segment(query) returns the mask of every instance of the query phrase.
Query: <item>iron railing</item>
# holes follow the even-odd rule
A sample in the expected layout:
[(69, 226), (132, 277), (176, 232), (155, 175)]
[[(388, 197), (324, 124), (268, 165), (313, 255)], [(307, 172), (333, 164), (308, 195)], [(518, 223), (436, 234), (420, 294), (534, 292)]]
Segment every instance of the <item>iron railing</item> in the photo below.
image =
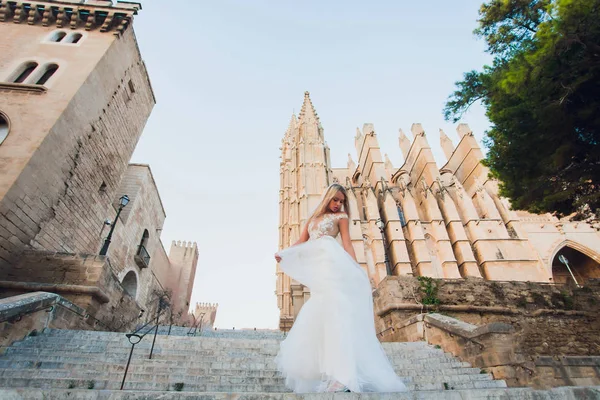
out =
[(78, 316), (84, 320), (92, 320), (94, 325), (100, 325), (106, 329), (107, 331), (111, 331), (113, 328), (107, 325), (101, 321), (87, 313), (86, 314), (82, 314), (58, 302), (38, 309), (33, 309), (27, 310), (11, 317), (4, 319), (0, 319), (0, 323), (5, 322), (9, 322), (13, 324), (22, 320), (22, 317), (26, 316), (26, 315), (41, 311), (44, 311), (49, 313), (55, 310), (56, 307), (60, 307), (65, 310), (70, 312)]
[(195, 336), (198, 329), (200, 332), (201, 333), (203, 318), (205, 314), (206, 313), (201, 313), (200, 315), (200, 319), (198, 323), (194, 323), (194, 324), (190, 329), (187, 334), (189, 336)]
[[(152, 359), (153, 352), (160, 322), (158, 321), (165, 310), (170, 307), (170, 306), (164, 297), (160, 297), (157, 308), (156, 317), (152, 319), (133, 332), (125, 335), (128, 339), (132, 346), (131, 347), (126, 367), (124, 373), (120, 389), (123, 390), (131, 360), (135, 346), (151, 331), (154, 329), (153, 339), (151, 348), (148, 359)], [(148, 327), (153, 321), (154, 323), (152, 326)], [(141, 333), (146, 327), (148, 329)]]

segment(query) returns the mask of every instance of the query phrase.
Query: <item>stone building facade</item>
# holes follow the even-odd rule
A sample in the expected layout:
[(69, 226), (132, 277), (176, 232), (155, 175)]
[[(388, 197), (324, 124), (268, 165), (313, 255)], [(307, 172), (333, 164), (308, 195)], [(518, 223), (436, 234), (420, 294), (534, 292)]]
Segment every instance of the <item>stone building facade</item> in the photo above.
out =
[[(600, 234), (596, 225), (567, 218), (559, 219), (549, 214), (536, 215), (510, 208), (509, 202), (498, 195), (498, 183), (488, 177), (488, 169), (480, 162), (484, 155), (466, 123), (457, 127), (458, 142), (455, 146), (447, 135), (440, 130), (440, 145), (447, 159), (443, 167), (437, 165), (423, 128), (419, 123), (411, 126), (412, 139), (399, 130), (399, 143), (404, 159), (398, 168), (381, 152), (373, 124), (364, 124), (362, 131), (357, 129), (355, 140), (357, 163), (350, 154), (345, 168), (332, 168), (323, 128), (307, 91), (299, 117), (293, 116), (282, 141), (280, 199), (279, 248), (285, 248), (297, 240), (308, 217), (317, 204), (324, 189), (331, 183), (338, 182), (348, 189), (351, 215), (350, 234), (359, 263), (368, 274), (374, 289), (388, 276), (422, 276), (445, 279), (480, 278), (492, 281), (524, 281), (550, 283), (564, 283), (573, 279), (565, 266), (559, 260), (560, 255), (566, 256), (575, 278), (580, 284), (594, 278), (600, 278)], [(277, 294), (281, 330), (289, 329), (295, 317), (310, 294), (307, 288), (287, 276), (277, 267)]]
[[(141, 8), (140, 3), (101, 0), (20, 2), (0, 0), (0, 155), (0, 279), (8, 290), (2, 293), (34, 291), (36, 283), (61, 293), (87, 292), (104, 293), (89, 299), (118, 308), (119, 301), (113, 304), (114, 297), (131, 295), (141, 310), (150, 311), (155, 305), (157, 296), (170, 292), (174, 310), (186, 319), (199, 252), (195, 243), (173, 243), (168, 257), (159, 238), (165, 218), (165, 213), (149, 166), (128, 163), (156, 101), (133, 28), (133, 18)], [(132, 199), (117, 222), (108, 257), (96, 257), (110, 228), (105, 221), (114, 219), (118, 200), (125, 193)], [(56, 259), (62, 256), (80, 259), (80, 267)], [(86, 262), (99, 266), (103, 273), (86, 273)]]
[[(196, 242), (172, 241), (168, 255), (160, 238), (166, 215), (160, 196), (149, 165), (143, 164), (129, 164), (118, 189), (113, 203), (108, 212), (114, 217), (117, 211), (119, 198), (126, 194), (130, 200), (129, 204), (123, 208), (113, 234), (113, 241), (109, 248), (108, 259), (119, 280), (127, 292), (142, 304), (149, 304), (161, 294), (168, 293), (173, 311), (177, 317), (174, 321), (191, 322), (193, 318), (188, 318), (191, 294), (199, 255)], [(111, 227), (105, 224), (97, 238), (100, 244)]]

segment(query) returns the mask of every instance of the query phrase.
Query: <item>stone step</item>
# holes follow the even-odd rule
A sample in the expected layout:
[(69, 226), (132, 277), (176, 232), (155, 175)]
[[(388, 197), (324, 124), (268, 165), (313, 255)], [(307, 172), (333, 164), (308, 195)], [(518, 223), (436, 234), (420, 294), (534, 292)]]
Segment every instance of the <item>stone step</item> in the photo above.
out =
[[(250, 340), (230, 338), (185, 337), (165, 336), (156, 336), (156, 343), (170, 343), (179, 344), (202, 343), (229, 344), (233, 346), (261, 347), (262, 346), (279, 346), (281, 340), (271, 340), (267, 339), (257, 340)], [(97, 337), (96, 335), (84, 336), (62, 336), (46, 334), (32, 337), (28, 337), (22, 341), (15, 343), (17, 345), (24, 343), (36, 342), (43, 343), (87, 343), (91, 340), (104, 343), (128, 343), (126, 336), (122, 333), (118, 333), (110, 337)], [(390, 342), (382, 343), (382, 346), (387, 349), (422, 349), (431, 347), (426, 342), (420, 341), (415, 342)], [(153, 335), (147, 335), (141, 343), (152, 343)]]
[[(221, 358), (226, 357), (234, 359), (242, 359), (260, 362), (264, 362), (274, 358), (277, 352), (265, 353), (250, 351), (229, 350), (225, 349), (212, 351), (190, 349), (184, 350), (155, 347), (152, 354), (159, 358), (168, 358), (182, 356), (186, 356), (189, 358), (200, 358), (212, 361)], [(63, 348), (59, 347), (46, 348), (32, 347), (12, 347), (7, 349), (5, 353), (7, 356), (15, 354), (24, 354), (47, 355), (63, 354), (64, 355), (85, 353), (91, 356), (102, 356), (102, 357), (114, 355), (129, 354), (131, 347), (113, 348), (95, 345), (86, 345)], [(420, 351), (401, 353), (394, 353), (388, 354), (388, 358), (393, 362), (397, 360), (413, 360), (432, 359), (443, 360), (454, 359), (454, 357), (441, 351), (433, 350), (427, 350), (425, 351)], [(134, 354), (149, 353), (149, 349), (139, 349), (135, 348)]]
[[(39, 340), (58, 340), (64, 342), (71, 342), (79, 337), (89, 342), (89, 339), (100, 339), (103, 341), (128, 341), (125, 337), (125, 333), (117, 332), (81, 331), (46, 329), (42, 335), (27, 338), (24, 342)], [(242, 339), (234, 337), (228, 338), (198, 336), (190, 337), (157, 335), (157, 342), (164, 341), (180, 342), (187, 343), (197, 341), (214, 341), (219, 343), (226, 342), (233, 344), (241, 344), (251, 346), (256, 346), (256, 340), (250, 339)], [(384, 348), (423, 348), (431, 348), (425, 341), (418, 341), (416, 342), (392, 342), (382, 343)], [(266, 344), (272, 344), (278, 346), (281, 341), (280, 339), (259, 339)], [(148, 340), (152, 335), (149, 334), (144, 340)]]
[[(176, 335), (158, 334), (157, 337), (168, 337), (181, 339), (206, 338), (210, 338), (216, 340), (241, 340), (254, 341), (258, 340), (277, 341), (281, 341), (285, 339), (285, 335), (259, 335), (237, 334), (233, 333), (225, 335), (213, 334), (209, 334), (204, 332), (201, 334), (197, 334), (193, 336), (189, 335)], [(48, 329), (43, 332), (44, 335), (68, 338), (83, 337), (106, 338), (123, 337), (127, 332), (113, 332), (91, 331), (72, 331), (66, 330), (66, 333), (57, 333), (52, 329)], [(150, 331), (147, 335), (154, 335), (154, 331)], [(142, 329), (141, 333), (145, 333), (147, 331)]]
[[(66, 338), (89, 337), (99, 338), (109, 340), (115, 338), (121, 338), (130, 332), (124, 332), (88, 331), (52, 329), (45, 329), (36, 336), (31, 336), (26, 340), (37, 339), (46, 337), (53, 338)], [(224, 340), (249, 341), (250, 342), (259, 340), (279, 342), (285, 339), (285, 335), (260, 338), (260, 339), (243, 337), (243, 335), (233, 335), (226, 337), (215, 335), (210, 335), (206, 334), (191, 336), (166, 335), (158, 334), (156, 338), (171, 338), (174, 340), (180, 340), (184, 341), (190, 339), (194, 340), (199, 339)], [(415, 342), (387, 342), (383, 344), (407, 346), (420, 345), (428, 345), (423, 341)], [(150, 336), (155, 333), (152, 331), (146, 335)], [(146, 332), (144, 329), (140, 332)]]
[[(235, 369), (239, 368), (244, 369), (275, 369), (276, 365), (273, 358), (265, 362), (258, 362), (251, 360), (225, 360), (211, 361), (204, 359), (192, 360), (187, 356), (172, 356), (167, 358), (153, 357), (150, 361), (148, 358), (148, 353), (139, 354), (134, 352), (131, 362), (143, 362), (148, 364), (152, 364), (166, 368), (171, 366), (212, 368), (227, 369), (231, 368)], [(12, 362), (26, 361), (41, 362), (51, 361), (54, 362), (107, 362), (125, 365), (129, 354), (114, 355), (110, 357), (100, 355), (96, 357), (92, 357), (88, 354), (84, 355), (56, 355), (34, 354), (14, 354), (10, 357), (6, 356), (0, 357), (0, 361), (6, 360)], [(444, 368), (452, 368), (471, 367), (470, 363), (462, 362), (455, 358), (448, 358), (443, 360), (426, 358), (428, 359), (418, 359), (395, 360), (393, 364), (395, 368), (410, 368), (427, 370), (431, 368), (443, 367)]]
[[(166, 371), (142, 371), (128, 370), (128, 379), (146, 382), (168, 382), (177, 379), (188, 382), (229, 384), (234, 383), (259, 384), (275, 385), (279, 384), (283, 386), (285, 381), (283, 377), (277, 376), (251, 376), (247, 374), (217, 374), (213, 373), (199, 374), (187, 370), (177, 371), (170, 369)], [(124, 369), (120, 371), (103, 371), (95, 369), (76, 369), (72, 370), (58, 369), (0, 369), (0, 378), (9, 378), (37, 379), (54, 378), (87, 379), (96, 379), (118, 381), (122, 380)], [(465, 373), (449, 375), (417, 374), (410, 376), (402, 376), (404, 381), (419, 384), (423, 383), (452, 382), (484, 381), (494, 380), (490, 374), (469, 374)]]
[[(180, 347), (220, 347), (224, 346), (236, 348), (279, 348), (281, 341), (246, 341), (231, 339), (216, 339), (196, 337), (197, 338), (191, 338), (157, 337), (155, 343), (163, 346)], [(42, 337), (30, 338), (14, 343), (15, 347), (37, 345), (79, 345), (93, 343), (112, 345), (131, 345), (125, 336), (113, 339), (107, 340), (100, 338), (62, 338)], [(402, 343), (383, 343), (382, 346), (386, 351), (394, 350), (405, 351), (416, 351), (428, 349), (432, 349), (432, 347), (421, 343), (425, 342), (414, 342), (414, 344)], [(151, 345), (153, 338), (146, 336), (138, 345)]]
[[(254, 350), (258, 349), (275, 350), (279, 349), (281, 343), (263, 343), (259, 341), (247, 342), (221, 342), (208, 339), (200, 340), (177, 341), (161, 340), (156, 339), (155, 347), (190, 349), (216, 349), (227, 348), (243, 350)], [(29, 347), (74, 347), (91, 345), (109, 347), (131, 347), (131, 344), (124, 337), (119, 340), (77, 339), (56, 341), (44, 339), (28, 340), (14, 343), (12, 347), (16, 348)], [(390, 352), (402, 352), (427, 351), (438, 350), (429, 346), (392, 346), (384, 343), (383, 350)], [(148, 347), (152, 346), (152, 337), (137, 344), (136, 347)]]
[[(0, 360), (0, 370), (20, 370), (24, 371), (31, 370), (39, 371), (51, 369), (82, 370), (106, 371), (118, 373), (123, 373), (126, 364), (91, 363), (84, 361), (77, 363), (54, 362), (48, 361), (43, 362), (37, 361), (18, 361)], [(209, 375), (230, 376), (279, 377), (279, 372), (274, 369), (231, 369), (201, 368), (196, 366), (188, 367), (180, 367), (176, 365), (172, 365), (167, 369), (173, 374)], [(412, 368), (394, 369), (399, 376), (408, 377), (420, 376), (425, 373), (430, 376), (442, 376), (476, 374), (482, 375), (480, 368), (467, 368), (463, 367), (455, 368), (432, 368), (425, 370), (421, 368)], [(129, 368), (130, 372), (160, 373), (166, 371), (164, 366), (149, 365), (143, 362), (136, 363), (132, 362)]]
[[(157, 338), (154, 347), (188, 349), (221, 349), (225, 347), (228, 349), (278, 351), (280, 343), (265, 343), (254, 341), (246, 343), (240, 342), (221, 342), (208, 339), (193, 340), (198, 338), (192, 338), (186, 341), (171, 341)], [(17, 348), (40, 347), (61, 347), (66, 346), (70, 347), (85, 346), (92, 344), (96, 346), (128, 348), (132, 345), (123, 337), (118, 340), (103, 341), (105, 340), (78, 339), (68, 339), (54, 340), (47, 338), (31, 340), (31, 339), (15, 343), (10, 347)], [(402, 346), (384, 343), (383, 347), (386, 352), (399, 352), (401, 353), (419, 351), (436, 351), (437, 349), (424, 345)], [(150, 348), (152, 344), (152, 338), (146, 338), (142, 342), (136, 344), (136, 348)]]
[[(221, 357), (237, 359), (242, 358), (253, 359), (259, 361), (274, 358), (278, 354), (278, 350), (263, 351), (259, 350), (219, 349), (176, 349), (160, 347), (153, 348), (153, 355), (160, 355), (164, 357), (187, 355), (194, 358), (207, 358)], [(7, 358), (16, 355), (34, 354), (39, 355), (55, 355), (58, 353), (65, 355), (71, 355), (86, 354), (92, 357), (103, 355), (110, 356), (115, 355), (130, 354), (131, 347), (114, 348), (94, 345), (95, 346), (65, 347), (27, 347), (9, 348), (4, 353)], [(395, 360), (413, 359), (417, 360), (424, 359), (434, 359), (455, 358), (449, 353), (437, 350), (432, 350), (428, 351), (408, 352), (386, 352), (388, 359)], [(135, 346), (133, 354), (150, 354), (151, 348), (146, 346), (142, 347)]]
[[(263, 347), (270, 348), (279, 348), (281, 341), (252, 340), (246, 341), (231, 339), (216, 339), (196, 337), (192, 338), (168, 337), (157, 337), (156, 342), (164, 345), (175, 346), (185, 346), (200, 347), (204, 346), (211, 347), (217, 347), (225, 345), (236, 348), (259, 348)], [(32, 343), (36, 343), (48, 345), (64, 345), (73, 344), (78, 345), (92, 342), (110, 345), (130, 345), (128, 339), (124, 336), (107, 339), (91, 337), (83, 338), (57, 338), (49, 337), (29, 338), (23, 341), (15, 343), (16, 346), (26, 346)], [(140, 344), (151, 344), (153, 340), (153, 336), (145, 336)]]
[[(206, 329), (202, 330), (196, 329), (195, 335), (210, 337), (225, 337), (248, 338), (254, 339), (255, 338), (283, 338), (286, 336), (283, 332), (276, 330), (257, 330), (255, 331), (250, 329), (236, 330), (226, 329), (208, 330)], [(185, 327), (172, 327), (169, 334), (169, 326), (160, 326), (158, 330), (158, 335), (183, 336), (191, 336), (195, 334), (193, 328)]]
[[(232, 399), (245, 399), (279, 398), (284, 399), (306, 398), (291, 394), (285, 387), (284, 380), (276, 370), (275, 357), (279, 350), (282, 337), (267, 337), (262, 333), (230, 331), (214, 337), (157, 336), (152, 360), (148, 359), (153, 337), (149, 336), (135, 347), (126, 383), (127, 391), (150, 391), (160, 397), (177, 389), (176, 384), (182, 384), (184, 392), (200, 393), (199, 398), (219, 398), (220, 393), (237, 393)], [(16, 343), (0, 356), (0, 387), (45, 389), (34, 393), (65, 393), (69, 389), (78, 389), (104, 393), (119, 388), (131, 346), (123, 333), (47, 330), (42, 334)], [(415, 393), (456, 393), (460, 390), (480, 394), (506, 386), (505, 381), (495, 381), (492, 376), (424, 342), (384, 343), (383, 347), (398, 374)], [(214, 397), (206, 397), (203, 393), (212, 393)]]
[[(242, 382), (232, 383), (206, 383), (174, 377), (163, 382), (158, 381), (137, 381), (129, 377), (125, 384), (125, 389), (134, 390), (169, 391), (175, 383), (183, 383), (184, 391), (209, 392), (250, 392), (255, 393), (266, 392), (271, 393), (286, 392), (286, 388), (281, 384), (258, 384), (254, 383), (246, 384)], [(8, 378), (0, 377), (0, 387), (11, 387), (55, 389), (80, 388), (90, 388), (101, 390), (110, 389), (114, 390), (120, 387), (120, 380), (57, 378), (41, 378), (37, 379), (17, 378)], [(481, 389), (507, 387), (505, 382), (493, 380), (471, 381), (457, 382), (449, 380), (445, 382), (431, 382), (417, 383), (407, 382), (407, 389), (414, 391), (443, 390), (446, 388), (450, 390), (469, 389)], [(239, 378), (241, 382), (245, 378)]]
[(172, 387), (171, 391), (158, 393), (145, 391), (104, 391), (81, 389), (63, 390), (59, 389), (45, 390), (32, 388), (12, 389), (0, 389), (0, 398), (10, 400), (62, 400), (66, 399), (91, 400), (126, 400), (141, 399), (182, 400), (259, 400), (332, 400), (335, 395), (335, 400), (484, 400), (567, 400), (596, 399), (600, 398), (600, 387), (562, 387), (544, 391), (527, 388), (494, 389), (476, 390), (445, 390), (425, 392), (391, 393), (337, 393), (333, 396), (329, 393), (298, 394), (286, 393), (238, 393), (174, 391)]

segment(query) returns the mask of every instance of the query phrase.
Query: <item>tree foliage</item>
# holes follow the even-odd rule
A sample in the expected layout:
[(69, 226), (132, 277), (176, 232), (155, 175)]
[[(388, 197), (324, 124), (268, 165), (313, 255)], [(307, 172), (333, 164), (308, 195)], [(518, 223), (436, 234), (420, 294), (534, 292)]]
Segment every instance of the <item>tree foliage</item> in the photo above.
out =
[(456, 122), (474, 102), (481, 101), (492, 126), (486, 134), (485, 143), (489, 150), (485, 162), (494, 177), (500, 181), (500, 193), (511, 200), (513, 208), (537, 212), (552, 212), (558, 215), (570, 214), (585, 207), (595, 211), (600, 207), (600, 0), (492, 0), (481, 6), (479, 26), (474, 33), (486, 40), (488, 52), (494, 56), (493, 65), (484, 67), (481, 72), (471, 71), (464, 74), (464, 80), (456, 83), (457, 89), (449, 98), (444, 110), (445, 117)]

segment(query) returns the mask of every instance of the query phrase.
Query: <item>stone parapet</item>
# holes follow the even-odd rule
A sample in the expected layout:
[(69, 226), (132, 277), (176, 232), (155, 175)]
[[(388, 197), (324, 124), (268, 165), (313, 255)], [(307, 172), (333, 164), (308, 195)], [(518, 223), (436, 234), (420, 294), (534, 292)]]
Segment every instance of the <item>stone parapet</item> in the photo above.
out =
[[(54, 293), (40, 292), (33, 292), (7, 298), (0, 299), (0, 354), (13, 342), (29, 336), (35, 336), (47, 328), (60, 329), (102, 330), (108, 327), (90, 315), (87, 310)], [(122, 328), (132, 328), (128, 324)]]
[(0, 282), (1, 293), (0, 298), (5, 298), (25, 293), (45, 291), (59, 294), (71, 303), (85, 309), (86, 313), (98, 320), (103, 329), (114, 330), (127, 329), (130, 325), (128, 321), (136, 322), (142, 308), (147, 305), (140, 306), (123, 288), (106, 257), (91, 255), (80, 255), (29, 250), (24, 252), (18, 264)]
[(585, 385), (600, 384), (596, 369), (600, 363), (600, 317), (600, 282), (592, 280), (583, 288), (525, 282), (493, 282), (476, 279), (431, 281), (429, 300), (432, 305), (422, 304), (426, 295), (415, 277), (388, 277), (374, 293), (377, 332), (381, 341), (414, 341), (425, 340), (446, 350), (475, 366), (486, 369), (498, 379), (504, 379), (510, 387), (528, 385), (541, 388), (565, 385)]
[(407, 320), (423, 312), (438, 311), (474, 325), (483, 325), (499, 322), (512, 325), (522, 353), (532, 357), (544, 355), (549, 356), (571, 355), (576, 356), (600, 355), (600, 339), (597, 334), (600, 329), (600, 281), (590, 280), (587, 285), (581, 288), (565, 285), (555, 285), (526, 282), (500, 282), (471, 278), (459, 280), (433, 280), (431, 284), (435, 286), (435, 305), (422, 304), (424, 294), (417, 278), (411, 277), (387, 277), (374, 293), (377, 332), (383, 341), (393, 341), (400, 340), (391, 328), (396, 329)]
[(600, 378), (597, 373), (600, 362), (600, 357), (563, 356), (559, 357), (542, 356), (538, 357), (528, 357), (520, 352), (515, 328), (509, 324), (496, 322), (480, 326), (473, 325), (441, 314), (420, 314), (409, 319), (398, 325), (394, 332), (399, 340), (410, 341), (426, 341), (493, 375), (495, 379), (503, 379), (510, 387), (531, 386), (538, 388), (546, 388), (564, 386), (600, 385)]
[(116, 35), (120, 35), (132, 23), (132, 18), (141, 8), (141, 4), (134, 2), (117, 2), (113, 5), (111, 1), (71, 1), (65, 0), (59, 1), (48, 0), (31, 2), (23, 1), (0, 1), (0, 22), (11, 22), (16, 24), (41, 25), (45, 27), (54, 25), (58, 28), (68, 28), (72, 29), (83, 28), (87, 31), (98, 29), (102, 32), (112, 32)]

